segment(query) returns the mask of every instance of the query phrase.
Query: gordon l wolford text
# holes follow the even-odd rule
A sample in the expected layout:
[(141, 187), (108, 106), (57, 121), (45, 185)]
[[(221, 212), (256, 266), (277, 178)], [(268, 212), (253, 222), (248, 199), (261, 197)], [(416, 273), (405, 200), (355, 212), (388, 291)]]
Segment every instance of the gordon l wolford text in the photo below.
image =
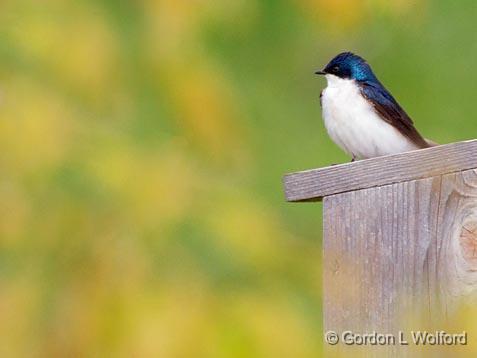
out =
[(409, 335), (403, 331), (399, 331), (396, 335), (388, 333), (379, 333), (375, 331), (368, 333), (358, 333), (350, 331), (344, 331), (341, 335), (341, 341), (347, 345), (407, 345), (411, 344), (418, 345), (467, 345), (467, 332), (457, 333), (449, 333), (445, 331), (436, 331), (432, 332), (424, 331), (411, 331)]

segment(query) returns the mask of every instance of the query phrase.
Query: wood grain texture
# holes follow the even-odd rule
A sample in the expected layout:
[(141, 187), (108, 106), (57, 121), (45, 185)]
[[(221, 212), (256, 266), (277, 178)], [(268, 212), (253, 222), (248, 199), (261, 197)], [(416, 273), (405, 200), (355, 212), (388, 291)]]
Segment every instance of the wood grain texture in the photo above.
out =
[(457, 172), (477, 167), (477, 140), (471, 140), (393, 155), (375, 158), (318, 169), (310, 170), (284, 175), (285, 196), (288, 201), (313, 201), (320, 200), (326, 196), (356, 190), (391, 184)]
[(462, 301), (470, 301), (476, 304), (477, 282), (477, 170), (471, 170), (461, 173), (448, 174), (442, 177), (442, 187), (440, 195), (438, 222), (438, 230), (436, 234), (436, 239), (433, 244), (433, 251), (436, 255), (435, 258), (438, 263), (436, 266), (435, 285), (439, 293), (440, 302), (443, 312), (450, 314), (455, 306)]
[[(435, 176), (428, 178), (403, 182), (328, 196), (324, 200), (323, 282), (324, 302), (324, 330), (391, 333), (398, 335), (399, 330), (408, 330), (418, 322), (441, 322), (462, 300), (476, 303), (477, 283), (477, 170), (469, 170), (461, 172)], [(397, 346), (369, 347), (361, 352), (369, 356), (405, 356), (412, 347)], [(347, 348), (341, 345), (329, 349), (343, 353)], [(443, 329), (441, 325), (434, 329)]]

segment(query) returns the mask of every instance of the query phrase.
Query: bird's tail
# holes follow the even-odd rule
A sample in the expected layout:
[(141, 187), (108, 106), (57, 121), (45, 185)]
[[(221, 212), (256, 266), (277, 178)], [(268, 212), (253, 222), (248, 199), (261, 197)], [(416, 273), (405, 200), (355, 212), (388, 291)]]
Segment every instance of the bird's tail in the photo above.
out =
[(431, 140), (425, 138), (425, 140), (429, 146), (430, 147), (438, 146), (439, 144)]

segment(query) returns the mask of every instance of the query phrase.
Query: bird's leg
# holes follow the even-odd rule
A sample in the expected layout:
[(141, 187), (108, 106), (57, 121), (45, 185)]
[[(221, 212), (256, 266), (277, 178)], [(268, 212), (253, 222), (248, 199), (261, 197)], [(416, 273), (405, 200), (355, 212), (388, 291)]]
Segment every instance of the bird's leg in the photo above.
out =
[(353, 154), (351, 161), (352, 162), (354, 162), (356, 159), (355, 155)]

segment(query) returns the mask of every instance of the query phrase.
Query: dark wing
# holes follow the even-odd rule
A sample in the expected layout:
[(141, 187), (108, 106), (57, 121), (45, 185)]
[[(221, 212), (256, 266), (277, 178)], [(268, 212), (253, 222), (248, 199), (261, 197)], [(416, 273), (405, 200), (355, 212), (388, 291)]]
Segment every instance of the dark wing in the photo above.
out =
[(359, 82), (362, 95), (369, 101), (371, 102), (376, 112), (388, 123), (397, 129), (402, 134), (420, 148), (426, 148), (430, 146), (422, 136), (418, 132), (415, 128), (411, 119), (387, 90), (380, 84), (369, 82)]

